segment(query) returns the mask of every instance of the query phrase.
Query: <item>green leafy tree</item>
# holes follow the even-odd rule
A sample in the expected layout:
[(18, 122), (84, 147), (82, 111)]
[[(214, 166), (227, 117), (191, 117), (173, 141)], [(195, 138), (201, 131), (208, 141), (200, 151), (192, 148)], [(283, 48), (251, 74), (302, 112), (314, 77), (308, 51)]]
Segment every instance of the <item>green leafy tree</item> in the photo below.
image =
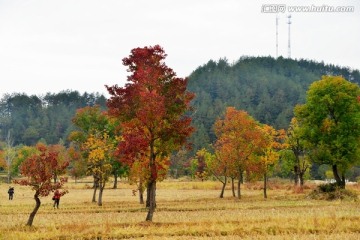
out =
[(311, 84), (307, 93), (306, 103), (295, 108), (295, 114), (303, 131), (306, 141), (310, 143), (311, 157), (312, 161), (322, 164), (327, 164), (331, 166), (336, 183), (340, 187), (345, 188), (345, 179), (347, 170), (358, 162), (360, 157), (360, 104), (359, 99), (360, 93), (360, 89), (358, 85), (350, 82), (339, 76), (323, 76), (322, 79)]
[(114, 180), (113, 189), (117, 189), (118, 185), (118, 179), (119, 177), (123, 177), (127, 175), (128, 173), (128, 168), (119, 162), (117, 158), (113, 157), (112, 157), (110, 161), (111, 161), (111, 167), (112, 165), (111, 173), (113, 176)]
[(304, 182), (304, 176), (307, 170), (309, 169), (310, 165), (308, 158), (305, 154), (306, 150), (306, 141), (302, 136), (302, 132), (300, 127), (296, 118), (293, 118), (287, 131), (286, 144), (287, 142), (287, 149), (291, 150), (293, 156), (288, 156), (287, 160), (292, 164), (294, 175), (294, 182), (295, 186), (300, 186), (300, 188), (303, 188)]

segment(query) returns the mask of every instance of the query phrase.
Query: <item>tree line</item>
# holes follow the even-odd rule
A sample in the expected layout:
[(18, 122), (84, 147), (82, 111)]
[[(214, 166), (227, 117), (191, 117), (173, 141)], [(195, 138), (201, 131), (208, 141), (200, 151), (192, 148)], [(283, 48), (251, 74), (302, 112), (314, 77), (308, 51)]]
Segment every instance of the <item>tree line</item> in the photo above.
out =
[(44, 96), (30, 95), (23, 93), (19, 93), (5, 94), (0, 101), (0, 139), (4, 140), (10, 132), (14, 141), (13, 145), (25, 145), (29, 146), (34, 145), (40, 140), (49, 144), (56, 144), (63, 140), (66, 145), (70, 142), (67, 139), (70, 132), (75, 129), (71, 121), (77, 109), (81, 107), (98, 105), (105, 109), (106, 97), (97, 93), (86, 93), (81, 94), (77, 91), (72, 91), (68, 90), (57, 93), (48, 93)]

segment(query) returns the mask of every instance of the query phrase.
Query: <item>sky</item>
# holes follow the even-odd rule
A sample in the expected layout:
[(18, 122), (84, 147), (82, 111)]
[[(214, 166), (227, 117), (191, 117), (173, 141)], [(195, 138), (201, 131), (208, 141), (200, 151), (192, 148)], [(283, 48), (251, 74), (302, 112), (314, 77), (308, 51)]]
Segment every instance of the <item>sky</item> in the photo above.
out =
[[(49, 92), (56, 93), (66, 90), (76, 90), (80, 92), (107, 94), (105, 85), (125, 85), (128, 73), (122, 63), (122, 59), (130, 54), (132, 48), (159, 45), (163, 47), (168, 56), (165, 60), (166, 64), (174, 70), (179, 77), (187, 77), (198, 67), (205, 64), (211, 59), (227, 58), (230, 63), (237, 61), (242, 56), (269, 56), (276, 57), (276, 16), (278, 16), (278, 56), (288, 57), (288, 15), (291, 15), (290, 35), (291, 59), (307, 59), (356, 69), (360, 69), (360, 1), (354, 0), (339, 1), (335, 0), (299, 1), (256, 0), (252, 1), (232, 0), (0, 0), (0, 96), (6, 93), (23, 93), (41, 96)], [(345, 8), (337, 9), (344, 6), (350, 7), (350, 12), (343, 12)], [(329, 13), (329, 8), (336, 9)]]

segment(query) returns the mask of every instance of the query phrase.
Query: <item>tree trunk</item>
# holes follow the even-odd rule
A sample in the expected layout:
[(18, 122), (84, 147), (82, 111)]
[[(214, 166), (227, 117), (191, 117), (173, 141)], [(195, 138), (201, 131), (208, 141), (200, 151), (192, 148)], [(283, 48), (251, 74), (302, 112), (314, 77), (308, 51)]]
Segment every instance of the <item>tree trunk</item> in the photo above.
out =
[(102, 199), (103, 191), (105, 187), (106, 182), (103, 180), (102, 179), (103, 183), (101, 181), (99, 185), (100, 185), (99, 190), (98, 205), (98, 206), (102, 206)]
[(342, 184), (341, 188), (345, 189), (346, 181), (345, 177), (345, 173), (342, 173)]
[(224, 196), (224, 192), (226, 185), (227, 181), (227, 177), (225, 175), (225, 179), (223, 183), (222, 181), (223, 184), (220, 196), (220, 198), (223, 198)]
[(147, 190), (146, 188), (147, 193), (146, 200), (146, 208), (149, 208), (150, 206), (150, 187), (148, 182), (147, 186)]
[(241, 177), (240, 177), (237, 184), (237, 193), (238, 199), (241, 199)]
[(96, 202), (96, 194), (98, 187), (98, 183), (96, 182), (94, 182), (94, 190), (93, 195), (92, 202)]
[(298, 168), (299, 170), (298, 166), (294, 166), (294, 185), (297, 186), (299, 185), (299, 173)]
[(336, 163), (335, 165), (332, 165), (333, 174), (336, 181), (336, 184), (341, 188), (345, 189), (345, 177), (343, 173), (342, 178), (340, 178), (337, 167)]
[(154, 212), (156, 207), (156, 182), (157, 176), (156, 159), (156, 155), (154, 151), (154, 142), (151, 142), (150, 147), (150, 159), (149, 163), (150, 175), (150, 179), (148, 183), (147, 193), (147, 200), (146, 204), (148, 208), (148, 213), (146, 219), (146, 221), (152, 221)]
[(117, 189), (118, 179), (118, 177), (116, 173), (114, 173), (114, 182), (113, 189)]
[(264, 176), (264, 190), (263, 188), (264, 195), (265, 200), (267, 197), (267, 175), (265, 171)]
[(236, 197), (235, 192), (235, 188), (234, 177), (231, 177), (232, 189), (233, 198), (234, 197)]
[(300, 185), (301, 189), (303, 188), (304, 184), (304, 177), (305, 171), (300, 171), (299, 174)]
[(139, 184), (138, 190), (139, 192), (139, 200), (140, 204), (144, 204), (144, 196), (143, 198), (144, 188), (143, 183), (140, 179)]
[(11, 174), (10, 170), (8, 170), (7, 183), (10, 184), (11, 180)]
[(245, 184), (244, 183), (243, 171), (241, 169), (240, 174), (240, 180), (241, 184)]
[(34, 196), (34, 198), (36, 202), (35, 208), (34, 208), (29, 217), (28, 221), (26, 225), (28, 226), (32, 226), (33, 221), (36, 214), (39, 208), (40, 208), (41, 202), (39, 198), (39, 194), (37, 191)]
[(139, 200), (140, 204), (144, 204), (143, 190), (142, 192), (139, 188)]
[(154, 212), (156, 207), (156, 180), (151, 180), (148, 185), (148, 190), (149, 188), (148, 194), (149, 192), (148, 200), (149, 198), (149, 204), (148, 213), (146, 219), (146, 221), (152, 221)]

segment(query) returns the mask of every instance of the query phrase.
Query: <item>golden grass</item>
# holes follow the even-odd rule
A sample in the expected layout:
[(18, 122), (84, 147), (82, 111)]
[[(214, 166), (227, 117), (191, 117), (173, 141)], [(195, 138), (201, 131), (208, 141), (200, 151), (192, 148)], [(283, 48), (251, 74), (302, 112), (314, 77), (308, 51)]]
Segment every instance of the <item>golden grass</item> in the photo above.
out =
[[(309, 200), (304, 197), (312, 189), (306, 189), (304, 194), (294, 194), (292, 188), (285, 184), (275, 184), (268, 193), (269, 197), (266, 201), (262, 196), (262, 191), (257, 189), (257, 184), (243, 186), (242, 192), (243, 196), (240, 200), (231, 197), (231, 191), (227, 188), (224, 199), (218, 199), (221, 185), (217, 182), (188, 182), (166, 181), (158, 184), (157, 197), (157, 209), (155, 213), (153, 223), (144, 222), (147, 212), (143, 205), (138, 204), (138, 196), (133, 196), (131, 191), (134, 187), (123, 183), (119, 183), (119, 189), (105, 189), (102, 208), (91, 202), (92, 192), (84, 183), (75, 184), (71, 182), (66, 185), (70, 193), (61, 198), (60, 209), (52, 209), (51, 196), (41, 199), (42, 204), (34, 220), (33, 227), (25, 227), (26, 221), (35, 204), (32, 198), (33, 192), (27, 187), (15, 185), (15, 195), (13, 201), (7, 200), (7, 184), (0, 184), (0, 239), (127, 239), (359, 239), (360, 233), (360, 221), (359, 202), (337, 201), (332, 202)], [(358, 193), (360, 188), (353, 187)]]

